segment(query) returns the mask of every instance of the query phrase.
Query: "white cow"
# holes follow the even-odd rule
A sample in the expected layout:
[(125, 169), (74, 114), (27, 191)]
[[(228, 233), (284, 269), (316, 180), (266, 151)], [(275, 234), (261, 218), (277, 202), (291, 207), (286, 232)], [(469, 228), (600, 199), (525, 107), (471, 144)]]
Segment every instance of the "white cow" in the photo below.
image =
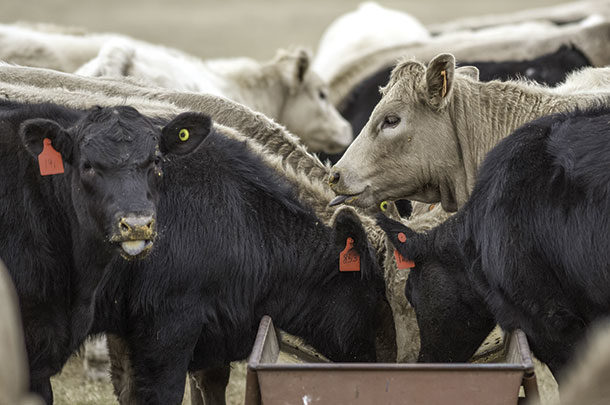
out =
[(98, 34), (78, 32), (73, 29), (62, 27), (7, 25), (0, 25), (0, 60), (21, 65), (48, 68), (91, 76), (129, 77), (143, 83), (178, 90), (212, 94), (231, 99), (264, 114), (287, 127), (291, 132), (295, 133), (312, 152), (336, 153), (345, 149), (353, 139), (351, 128), (329, 101), (328, 86), (310, 68), (310, 54), (301, 48), (288, 51), (280, 50), (273, 60), (261, 63), (250, 59), (238, 58), (204, 61), (178, 50), (148, 43), (118, 34)]
[(204, 61), (173, 49), (123, 38), (106, 42), (96, 57), (77, 70), (76, 74), (97, 77), (131, 77), (144, 83), (177, 90), (211, 94), (227, 98), (245, 105), (283, 124), (292, 132), (298, 135), (311, 152), (337, 153), (343, 150), (351, 143), (353, 136), (349, 123), (342, 118), (328, 99), (328, 87), (310, 68), (310, 54), (303, 49), (279, 50), (273, 60), (261, 63), (247, 58), (235, 58)]
[(317, 53), (312, 65), (313, 69), (327, 82), (336, 75), (339, 68), (352, 59), (368, 54), (382, 48), (386, 48), (398, 45), (427, 41), (430, 37), (428, 30), (415, 18), (406, 13), (386, 8), (372, 2), (366, 2), (359, 5), (357, 10), (344, 14), (331, 23), (324, 33), (319, 43)]

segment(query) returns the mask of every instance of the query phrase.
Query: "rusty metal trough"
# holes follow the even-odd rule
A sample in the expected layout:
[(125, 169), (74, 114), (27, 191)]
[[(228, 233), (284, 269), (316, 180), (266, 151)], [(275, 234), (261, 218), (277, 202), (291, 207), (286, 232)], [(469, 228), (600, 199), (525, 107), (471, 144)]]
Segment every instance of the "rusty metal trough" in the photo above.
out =
[[(274, 327), (270, 317), (266, 316), (261, 319), (256, 340), (248, 363), (245, 405), (305, 404), (424, 404), (428, 405), (443, 404), (461, 405), (517, 404), (526, 397), (530, 399), (537, 398), (538, 394), (531, 353), (525, 335), (520, 330), (508, 335), (504, 339), (504, 362), (483, 364), (467, 363), (439, 364), (351, 363), (329, 363), (308, 353), (298, 354), (292, 347), (287, 347)], [(280, 350), (292, 352), (306, 362), (302, 364), (278, 363)]]

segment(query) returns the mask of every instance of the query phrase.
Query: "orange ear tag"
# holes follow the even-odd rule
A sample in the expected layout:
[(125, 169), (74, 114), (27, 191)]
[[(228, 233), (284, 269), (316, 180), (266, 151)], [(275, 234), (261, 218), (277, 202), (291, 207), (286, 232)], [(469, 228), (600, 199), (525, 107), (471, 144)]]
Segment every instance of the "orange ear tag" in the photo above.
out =
[(339, 270), (342, 272), (349, 272), (360, 271), (360, 257), (358, 252), (353, 248), (354, 242), (352, 238), (348, 237), (346, 241), (346, 246), (344, 250), (340, 253), (339, 260)]
[(42, 152), (38, 156), (38, 160), (39, 164), (40, 172), (42, 176), (52, 175), (64, 173), (63, 163), (61, 154), (52, 147), (50, 138), (44, 138), (43, 143), (43, 148)]
[(443, 70), (441, 71), (441, 75), (443, 78), (442, 96), (443, 99), (446, 96), (447, 92), (447, 81), (446, 72), (447, 71)]
[[(399, 250), (394, 250), (394, 254), (398, 270), (399, 269), (408, 269), (414, 267), (415, 267), (415, 265), (414, 261), (410, 260), (406, 260), (398, 251)], [(397, 236), (399, 241), (402, 243), (405, 243), (407, 239), (405, 234), (401, 231)]]

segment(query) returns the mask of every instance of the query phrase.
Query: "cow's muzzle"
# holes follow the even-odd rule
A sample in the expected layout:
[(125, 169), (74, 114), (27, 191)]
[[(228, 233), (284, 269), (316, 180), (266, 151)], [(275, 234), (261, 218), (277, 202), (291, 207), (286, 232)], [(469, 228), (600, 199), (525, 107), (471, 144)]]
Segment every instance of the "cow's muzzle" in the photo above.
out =
[(155, 219), (153, 215), (127, 215), (119, 217), (116, 231), (110, 241), (119, 245), (121, 255), (126, 259), (130, 259), (143, 258), (149, 253), (152, 248), (154, 239), (156, 237), (155, 224)]

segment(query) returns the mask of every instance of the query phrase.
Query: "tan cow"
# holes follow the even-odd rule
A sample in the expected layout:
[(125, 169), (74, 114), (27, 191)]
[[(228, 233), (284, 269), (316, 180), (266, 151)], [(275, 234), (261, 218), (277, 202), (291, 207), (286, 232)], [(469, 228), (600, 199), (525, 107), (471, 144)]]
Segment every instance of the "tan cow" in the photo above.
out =
[(429, 203), (441, 202), (443, 209), (454, 212), (465, 203), (473, 187), (478, 166), (488, 151), (498, 142), (524, 123), (552, 113), (610, 103), (610, 68), (588, 68), (572, 74), (560, 87), (550, 88), (523, 81), (502, 82), (494, 81), (485, 83), (478, 81), (478, 70), (473, 67), (456, 68), (453, 54), (441, 54), (433, 59), (427, 68), (421, 63), (409, 60), (399, 63), (393, 71), (389, 83), (383, 90), (383, 97), (360, 134), (333, 168), (330, 179), (333, 189), (338, 196), (334, 203), (346, 202), (361, 207), (376, 206), (380, 201), (404, 198)]

